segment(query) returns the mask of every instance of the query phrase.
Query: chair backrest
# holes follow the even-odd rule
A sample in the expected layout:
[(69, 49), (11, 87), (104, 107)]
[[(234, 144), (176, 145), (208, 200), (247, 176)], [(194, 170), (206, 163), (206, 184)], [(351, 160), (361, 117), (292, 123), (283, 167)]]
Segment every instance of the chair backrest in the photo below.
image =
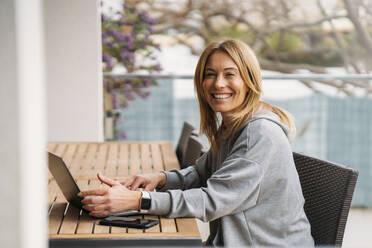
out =
[(311, 232), (316, 245), (328, 246), (326, 245), (338, 246), (342, 245), (345, 227), (358, 174), (356, 170), (318, 159), (296, 153), (293, 153), (295, 163), (299, 176), (305, 201), (304, 209), (311, 226)]
[(176, 149), (176, 155), (181, 166), (183, 159), (185, 153), (188, 140), (188, 139), (190, 135), (195, 129), (191, 124), (185, 121), (180, 135)]
[(194, 165), (197, 159), (201, 156), (203, 148), (203, 145), (199, 136), (195, 134), (192, 133), (189, 137), (184, 157), (183, 156), (183, 160), (181, 164), (181, 168), (184, 168), (191, 165)]

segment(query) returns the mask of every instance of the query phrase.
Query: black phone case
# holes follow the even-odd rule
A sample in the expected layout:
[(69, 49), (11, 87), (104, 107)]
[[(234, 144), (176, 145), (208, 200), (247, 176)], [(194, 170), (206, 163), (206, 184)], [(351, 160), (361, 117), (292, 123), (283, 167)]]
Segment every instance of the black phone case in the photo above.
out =
[(149, 222), (143, 223), (132, 223), (127, 221), (117, 220), (102, 220), (98, 223), (101, 225), (111, 226), (122, 227), (134, 228), (141, 229), (146, 229), (153, 226), (158, 224), (160, 222), (156, 220), (149, 220), (145, 219), (146, 221), (150, 221)]

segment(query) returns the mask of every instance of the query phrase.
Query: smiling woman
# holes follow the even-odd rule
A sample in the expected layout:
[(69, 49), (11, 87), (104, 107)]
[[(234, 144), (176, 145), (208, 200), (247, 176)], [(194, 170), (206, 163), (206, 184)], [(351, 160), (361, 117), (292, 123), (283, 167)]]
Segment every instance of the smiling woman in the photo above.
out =
[[(96, 217), (131, 209), (138, 209), (151, 214), (162, 215), (173, 218), (184, 217), (195, 217), (205, 221), (210, 221), (210, 235), (205, 245), (214, 246), (241, 247), (255, 246), (260, 247), (314, 247), (314, 242), (310, 232), (310, 225), (303, 208), (304, 200), (289, 141), (294, 132), (294, 126), (289, 115), (280, 109), (259, 100), (262, 94), (260, 66), (254, 54), (244, 42), (233, 40), (210, 43), (199, 59), (195, 73), (194, 82), (198, 97), (201, 119), (201, 132), (206, 134), (211, 144), (211, 149), (198, 159), (195, 165), (183, 169), (152, 174), (136, 175), (127, 181), (119, 183), (100, 176), (101, 181), (111, 186), (110, 190), (83, 192), (81, 196), (99, 195), (83, 202), (87, 204), (98, 204), (93, 207), (84, 207)], [(136, 190), (140, 187), (145, 188), (141, 196)], [(222, 122), (218, 117), (219, 113), (222, 117)]]

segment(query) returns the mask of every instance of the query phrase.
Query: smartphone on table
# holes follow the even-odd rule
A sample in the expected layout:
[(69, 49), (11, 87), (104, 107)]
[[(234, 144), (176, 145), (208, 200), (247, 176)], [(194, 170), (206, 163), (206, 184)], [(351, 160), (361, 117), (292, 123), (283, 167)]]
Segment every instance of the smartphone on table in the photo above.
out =
[(113, 226), (120, 227), (124, 227), (141, 229), (145, 229), (153, 226), (158, 224), (159, 222), (158, 220), (142, 219), (123, 217), (117, 217), (112, 216), (105, 218), (99, 222), (100, 225)]

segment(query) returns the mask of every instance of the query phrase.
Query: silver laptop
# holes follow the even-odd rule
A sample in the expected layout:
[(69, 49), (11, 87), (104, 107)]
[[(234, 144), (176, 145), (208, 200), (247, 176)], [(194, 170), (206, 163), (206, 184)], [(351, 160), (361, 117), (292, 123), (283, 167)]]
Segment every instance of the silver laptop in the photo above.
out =
[(62, 158), (52, 153), (48, 152), (48, 164), (49, 170), (55, 179), (57, 183), (63, 194), (70, 204), (82, 210), (82, 205), (81, 200), (84, 199), (77, 196), (80, 191), (78, 186)]
[[(72, 176), (68, 168), (62, 158), (52, 153), (48, 152), (48, 166), (51, 173), (55, 179), (57, 183), (63, 194), (70, 204), (76, 207), (85, 211), (82, 207), (81, 199), (84, 199), (77, 196), (80, 190), (76, 182)], [(115, 214), (115, 216), (126, 216), (139, 214), (139, 212), (134, 210), (125, 211), (120, 213)]]

